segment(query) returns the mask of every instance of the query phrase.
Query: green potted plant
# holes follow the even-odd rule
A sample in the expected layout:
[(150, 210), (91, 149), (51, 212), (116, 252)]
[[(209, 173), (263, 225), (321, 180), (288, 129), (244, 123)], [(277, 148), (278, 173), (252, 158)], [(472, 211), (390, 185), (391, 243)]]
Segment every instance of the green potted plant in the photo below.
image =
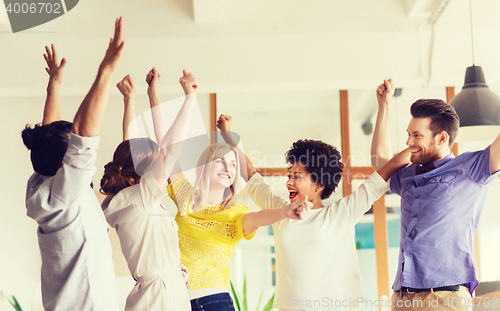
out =
[(22, 311), (22, 309), (19, 303), (15, 297), (16, 296), (12, 296), (12, 300), (7, 297), (3, 295), (3, 292), (0, 292), (0, 297), (5, 297), (8, 302), (13, 306), (16, 311)]
[[(246, 274), (244, 278), (242, 297), (239, 297), (235, 290), (234, 286), (233, 285), (231, 281), (230, 283), (232, 292), (235, 302), (238, 311), (248, 311), (247, 297), (246, 276)], [(274, 300), (274, 293), (262, 310), (263, 311), (271, 311)], [(261, 293), (257, 306), (257, 311), (259, 311), (259, 308), (262, 301), (264, 290)], [(241, 300), (241, 305), (240, 303)]]

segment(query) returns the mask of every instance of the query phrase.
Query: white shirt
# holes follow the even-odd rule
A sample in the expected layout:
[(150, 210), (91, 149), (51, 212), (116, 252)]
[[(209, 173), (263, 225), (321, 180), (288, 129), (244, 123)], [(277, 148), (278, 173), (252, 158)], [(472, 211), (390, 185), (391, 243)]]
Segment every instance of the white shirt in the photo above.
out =
[[(355, 309), (357, 299), (364, 297), (361, 282), (355, 244), (355, 225), (376, 200), (388, 189), (388, 184), (382, 179), (378, 173), (374, 173), (357, 189), (350, 195), (323, 208), (311, 210), (304, 220), (297, 220), (285, 219), (273, 225), (275, 240), (277, 280), (274, 307), (283, 310), (334, 310)], [(290, 202), (273, 193), (271, 186), (258, 174), (254, 174), (245, 187), (246, 193), (251, 196), (259, 207), (265, 209), (279, 209)]]
[(99, 137), (82, 137), (72, 133), (66, 153), (63, 159), (63, 165), (54, 176), (44, 176), (35, 172), (28, 181), (26, 199), (27, 215), (39, 223), (38, 238), (42, 261), (41, 276), (43, 305), (45, 310), (118, 310), (116, 295), (112, 251), (108, 234), (108, 227), (98, 201), (91, 187), (91, 180), (96, 170), (94, 163), (96, 159)]
[(183, 273), (181, 269), (179, 244), (177, 223), (161, 203), (160, 199), (167, 194), (166, 189), (159, 186), (155, 179), (143, 176), (138, 184), (123, 189), (114, 196), (108, 196), (103, 203), (104, 213), (109, 224), (117, 230), (122, 250), (132, 275), (137, 282), (128, 297), (126, 303), (125, 310), (142, 310), (187, 311), (191, 310), (190, 301), (187, 284), (187, 273)]

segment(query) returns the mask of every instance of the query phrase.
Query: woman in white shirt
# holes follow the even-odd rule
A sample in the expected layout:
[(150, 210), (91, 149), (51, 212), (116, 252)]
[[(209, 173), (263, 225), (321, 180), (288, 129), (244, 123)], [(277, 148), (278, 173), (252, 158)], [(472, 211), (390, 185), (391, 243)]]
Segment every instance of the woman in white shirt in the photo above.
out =
[[(117, 86), (124, 96), (125, 106), (123, 127), (124, 131), (124, 141), (117, 147), (112, 160), (105, 167), (105, 172), (101, 182), (101, 192), (108, 195), (102, 205), (107, 222), (115, 228), (119, 237), (122, 250), (131, 273), (137, 283), (127, 298), (125, 310), (161, 310), (184, 311), (191, 310), (187, 284), (187, 272), (180, 262), (180, 255), (178, 235), (178, 227), (174, 219), (160, 201), (167, 193), (165, 185), (165, 169), (163, 165), (163, 155), (159, 156), (158, 147), (155, 142), (147, 138), (128, 139), (127, 128), (134, 115), (133, 103), (136, 87), (128, 74)], [(192, 93), (196, 87), (196, 80), (193, 75), (185, 72), (180, 81), (187, 96), (183, 106), (192, 106)], [(159, 80), (159, 73), (153, 68), (146, 77), (149, 86), (148, 93), (152, 105), (157, 102), (151, 98), (157, 96)]]
[[(297, 140), (286, 154), (288, 166), (288, 179), (286, 183), (289, 193), (288, 200), (275, 194), (269, 184), (256, 172), (248, 158), (246, 159), (249, 178), (245, 190), (261, 209), (275, 209), (307, 197), (313, 206), (304, 220), (283, 219), (273, 225), (275, 240), (277, 280), (274, 307), (283, 310), (341, 310), (356, 309), (362, 302), (364, 297), (358, 267), (355, 243), (355, 225), (376, 200), (388, 189), (387, 180), (396, 172), (409, 163), (409, 150), (403, 151), (372, 175), (350, 195), (327, 206), (323, 206), (322, 200), (328, 199), (340, 182), (343, 170), (340, 152), (334, 147), (320, 140)], [(221, 131), (230, 131), (232, 118), (224, 115)], [(225, 139), (231, 135), (222, 134)], [(232, 144), (228, 138), (228, 144)]]

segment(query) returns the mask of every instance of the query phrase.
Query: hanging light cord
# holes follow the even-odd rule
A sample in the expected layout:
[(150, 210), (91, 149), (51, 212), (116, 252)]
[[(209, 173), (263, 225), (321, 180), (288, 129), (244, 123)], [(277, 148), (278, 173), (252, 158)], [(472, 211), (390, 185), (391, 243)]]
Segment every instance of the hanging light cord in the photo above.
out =
[(471, 1), (473, 0), (469, 0), (470, 8), (470, 20), (471, 32), (471, 36), (472, 54), (473, 66), (475, 66), (474, 49), (473, 31), (473, 27), (472, 10), (472, 6)]

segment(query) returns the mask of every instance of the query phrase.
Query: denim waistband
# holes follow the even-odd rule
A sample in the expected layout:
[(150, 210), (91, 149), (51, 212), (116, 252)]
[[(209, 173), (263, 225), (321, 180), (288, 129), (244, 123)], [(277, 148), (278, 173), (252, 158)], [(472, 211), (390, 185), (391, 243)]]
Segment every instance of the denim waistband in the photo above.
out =
[(218, 293), (220, 294), (215, 294), (198, 298), (194, 299), (191, 300), (191, 303), (197, 305), (195, 306), (200, 306), (209, 302), (211, 302), (219, 300), (232, 300), (231, 295), (230, 297), (229, 293)]

